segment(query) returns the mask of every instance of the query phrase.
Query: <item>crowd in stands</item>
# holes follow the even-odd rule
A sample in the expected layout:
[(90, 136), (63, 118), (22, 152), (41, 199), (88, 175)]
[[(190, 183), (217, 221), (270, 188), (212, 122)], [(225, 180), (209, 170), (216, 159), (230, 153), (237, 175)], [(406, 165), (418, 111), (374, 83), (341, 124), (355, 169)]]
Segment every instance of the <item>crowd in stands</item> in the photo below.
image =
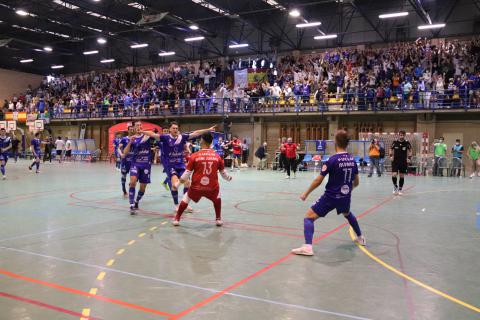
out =
[(312, 111), (325, 110), (332, 104), (348, 110), (401, 109), (405, 108), (480, 107), (480, 39), (472, 39), (468, 41), (447, 41), (419, 39), (414, 42), (392, 44), (377, 48), (358, 48), (330, 49), (320, 53), (280, 56), (273, 68), (267, 68), (265, 76), (255, 88), (242, 88), (235, 86), (228, 88), (224, 84), (225, 72), (234, 68), (236, 60), (224, 66), (214, 62), (185, 65), (173, 64), (162, 66), (120, 70), (100, 73), (93, 72), (74, 76), (63, 76), (46, 81), (37, 89), (28, 88), (26, 92), (4, 102), (3, 111), (47, 112), (55, 116), (67, 113), (71, 116), (142, 115), (157, 114), (165, 112), (183, 113), (239, 112), (286, 111), (291, 107), (296, 111)]

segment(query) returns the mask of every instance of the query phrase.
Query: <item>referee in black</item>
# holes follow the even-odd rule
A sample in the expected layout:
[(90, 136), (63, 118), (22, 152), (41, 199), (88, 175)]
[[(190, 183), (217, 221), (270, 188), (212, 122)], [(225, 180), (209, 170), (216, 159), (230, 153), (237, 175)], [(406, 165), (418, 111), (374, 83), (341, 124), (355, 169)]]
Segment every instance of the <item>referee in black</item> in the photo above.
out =
[[(394, 187), (393, 194), (398, 195), (402, 195), (402, 190), (404, 183), (404, 176), (408, 169), (408, 162), (410, 162), (412, 155), (412, 147), (409, 141), (405, 140), (406, 131), (400, 129), (399, 134), (399, 138), (393, 142), (389, 152), (390, 159), (392, 163), (392, 180)], [(399, 183), (397, 186), (397, 178), (398, 172), (400, 176)]]

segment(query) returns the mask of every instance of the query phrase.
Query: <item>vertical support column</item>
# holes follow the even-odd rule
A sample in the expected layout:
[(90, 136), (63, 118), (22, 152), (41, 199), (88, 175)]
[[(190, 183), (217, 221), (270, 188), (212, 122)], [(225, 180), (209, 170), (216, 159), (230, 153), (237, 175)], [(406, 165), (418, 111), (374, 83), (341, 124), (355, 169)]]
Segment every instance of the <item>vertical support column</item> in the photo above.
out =
[(339, 126), (339, 123), (338, 116), (330, 116), (327, 118), (328, 124), (328, 140), (334, 140), (335, 133)]

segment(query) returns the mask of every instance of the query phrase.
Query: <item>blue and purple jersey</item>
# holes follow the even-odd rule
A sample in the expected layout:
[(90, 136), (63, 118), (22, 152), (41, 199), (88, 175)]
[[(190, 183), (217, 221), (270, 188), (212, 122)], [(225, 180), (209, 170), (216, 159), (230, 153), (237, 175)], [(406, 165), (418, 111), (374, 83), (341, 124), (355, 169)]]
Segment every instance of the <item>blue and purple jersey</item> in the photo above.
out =
[(153, 139), (143, 134), (139, 136), (136, 136), (131, 145), (131, 150), (133, 150), (133, 155), (132, 162), (134, 166), (145, 167), (150, 167), (152, 162), (151, 153), (151, 140)]
[(162, 162), (170, 168), (181, 169), (185, 168), (184, 150), (186, 143), (189, 138), (189, 134), (181, 134), (176, 137), (174, 137), (169, 134), (161, 134), (159, 144), (161, 146), (162, 158)]
[(355, 177), (358, 173), (358, 168), (353, 156), (348, 153), (339, 153), (331, 156), (323, 166), (320, 174), (325, 177), (325, 176), (330, 175), (325, 190), (325, 196), (337, 199), (346, 199), (351, 197), (352, 187)]
[(11, 142), (11, 138), (7, 136), (3, 137), (0, 137), (0, 154), (3, 154), (2, 149), (8, 148), (10, 146)]
[(114, 152), (115, 156), (118, 156), (118, 148), (120, 143), (122, 139), (123, 138), (114, 138), (113, 140)]
[[(120, 141), (118, 145), (118, 148), (123, 151), (128, 144), (130, 139), (128, 136), (124, 136)], [(133, 158), (133, 145), (132, 143), (132, 147), (129, 153), (125, 155), (125, 156), (122, 160), (122, 161), (127, 162), (132, 162)], [(117, 150), (116, 148), (115, 150)]]
[(31, 140), (31, 147), (32, 145), (35, 153), (35, 154), (39, 155), (41, 152), (41, 143), (40, 139), (36, 138), (35, 138)]

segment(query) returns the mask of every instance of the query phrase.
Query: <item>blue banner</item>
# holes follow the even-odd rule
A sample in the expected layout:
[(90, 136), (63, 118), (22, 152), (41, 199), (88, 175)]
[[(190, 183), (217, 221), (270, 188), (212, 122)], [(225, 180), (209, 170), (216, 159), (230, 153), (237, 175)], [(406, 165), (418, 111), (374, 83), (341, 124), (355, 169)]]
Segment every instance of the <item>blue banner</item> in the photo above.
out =
[(326, 150), (326, 141), (324, 140), (316, 140), (316, 151), (320, 151), (322, 152)]

